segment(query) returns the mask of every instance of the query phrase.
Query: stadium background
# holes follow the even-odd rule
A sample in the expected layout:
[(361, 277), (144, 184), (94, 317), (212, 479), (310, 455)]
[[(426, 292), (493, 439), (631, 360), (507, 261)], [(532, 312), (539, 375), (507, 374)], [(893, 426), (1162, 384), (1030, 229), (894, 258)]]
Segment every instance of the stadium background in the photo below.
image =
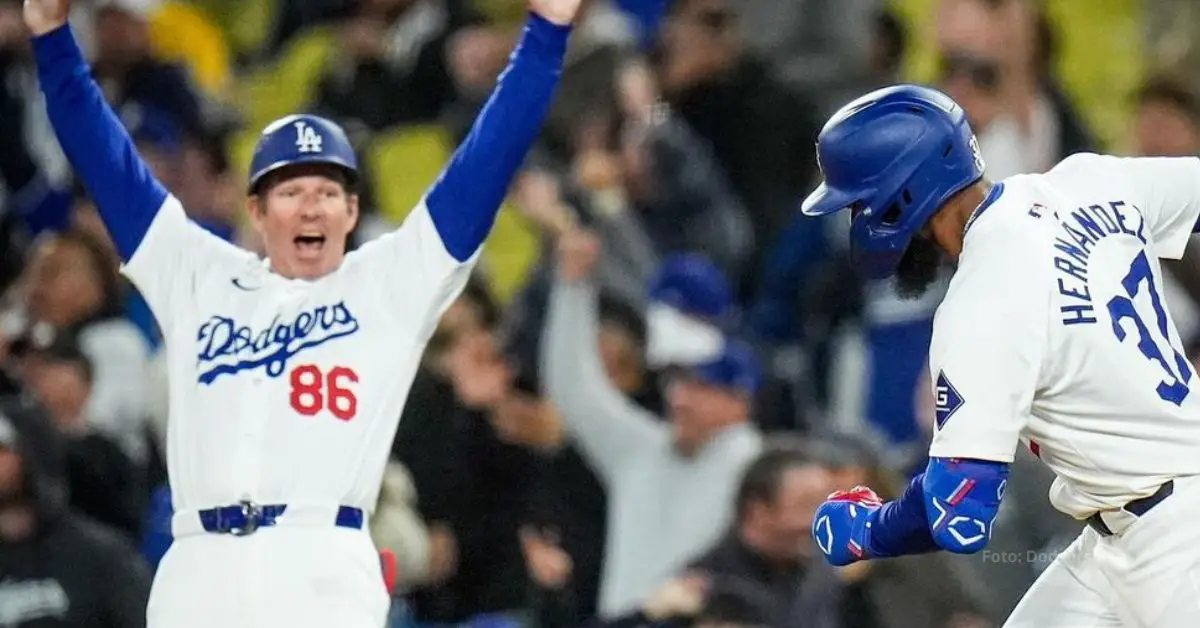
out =
[[(557, 229), (569, 215), (600, 231), (619, 215), (636, 238), (605, 232), (601, 349), (613, 381), (644, 407), (665, 414), (656, 375), (644, 366), (646, 283), (666, 256), (692, 250), (709, 257), (730, 281), (739, 313), (736, 334), (752, 344), (770, 375), (756, 399), (755, 426), (829, 481), (798, 488), (767, 481), (763, 526), (805, 516), (803, 505), (858, 477), (888, 491), (921, 467), (931, 412), (922, 367), (936, 295), (917, 303), (898, 303), (887, 285), (861, 285), (846, 272), (838, 224), (794, 220), (793, 206), (816, 180), (811, 144), (822, 119), (856, 93), (900, 79), (940, 84), (964, 99), (996, 177), (1042, 169), (1078, 149), (1132, 154), (1199, 154), (1200, 3), (1183, 0), (594, 0), (575, 38), (556, 110), (486, 245), (478, 276), (436, 333), (397, 439), (372, 534), (400, 560), (395, 626), (578, 626), (592, 620), (606, 541), (604, 490), (542, 390), (537, 354)], [(265, 123), (295, 110), (326, 113), (346, 125), (365, 163), (367, 211), (355, 244), (397, 225), (433, 180), (503, 65), (525, 7), (509, 0), (77, 0), (73, 23), (110, 98), (154, 168), (203, 226), (254, 249), (257, 238), (242, 222), (241, 193), (252, 144)], [(109, 242), (41, 116), (17, 0), (0, 0), (0, 197), (5, 245), (0, 268), (0, 347), (6, 396), (24, 393), (36, 406), (5, 406), (53, 427), (28, 457), (64, 448), (63, 466), (27, 459), (26, 466), (67, 486), (67, 516), (95, 523), (106, 550), (59, 562), (45, 540), (8, 537), (0, 498), (0, 626), (138, 626), (149, 576), (169, 541), (161, 446), (166, 404), (156, 326), (137, 295), (117, 277)], [(753, 607), (791, 607), (791, 626), (942, 628), (997, 626), (1039, 571), (1079, 528), (1044, 503), (1049, 478), (1032, 457), (1022, 452), (991, 552), (971, 557), (926, 557), (834, 574), (813, 557), (739, 544), (749, 557), (647, 590), (642, 613), (603, 622), (612, 625), (711, 625), (721, 610), (738, 626), (778, 623), (754, 616)], [(1183, 337), (1196, 338), (1200, 272), (1187, 263), (1171, 266), (1169, 298)], [(735, 521), (719, 543), (744, 541), (745, 510), (730, 502), (712, 522)], [(77, 608), (95, 604), (96, 624), (53, 623), (62, 600)], [(129, 574), (110, 595), (111, 582), (74, 578), (85, 573)], [(0, 454), (31, 441), (0, 429)], [(1048, 36), (1052, 42), (1043, 65), (1036, 52)]]

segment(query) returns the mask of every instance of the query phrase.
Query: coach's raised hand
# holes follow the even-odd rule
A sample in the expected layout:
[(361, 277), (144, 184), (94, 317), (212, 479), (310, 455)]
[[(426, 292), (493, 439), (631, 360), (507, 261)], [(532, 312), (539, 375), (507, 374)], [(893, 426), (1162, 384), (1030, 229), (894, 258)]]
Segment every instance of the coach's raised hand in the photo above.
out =
[(26, 24), (34, 36), (46, 34), (58, 28), (67, 23), (70, 7), (70, 0), (24, 0), (24, 7), (23, 11)]
[(583, 0), (529, 0), (530, 9), (551, 23), (561, 26), (570, 25), (575, 19)]

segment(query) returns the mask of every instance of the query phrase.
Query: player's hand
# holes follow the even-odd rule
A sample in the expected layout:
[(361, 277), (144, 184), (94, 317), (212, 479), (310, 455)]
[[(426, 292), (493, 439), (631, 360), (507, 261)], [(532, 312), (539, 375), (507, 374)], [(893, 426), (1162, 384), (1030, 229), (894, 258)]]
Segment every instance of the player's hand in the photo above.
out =
[(599, 255), (600, 245), (598, 239), (591, 233), (581, 228), (577, 228), (569, 231), (560, 238), (559, 245), (559, 270), (564, 280), (570, 283), (578, 282), (589, 277), (593, 270)]
[(869, 529), (866, 525), (870, 514), (882, 507), (882, 501), (873, 490), (862, 486), (857, 486), (848, 491), (839, 491), (831, 494), (814, 515), (812, 534), (815, 542), (830, 564), (839, 567), (869, 558), (867, 550)]
[(26, 24), (34, 36), (46, 34), (58, 28), (67, 23), (70, 7), (70, 0), (24, 0), (23, 15)]
[(548, 21), (559, 26), (565, 26), (570, 24), (575, 20), (583, 0), (529, 0), (530, 10), (540, 15)]

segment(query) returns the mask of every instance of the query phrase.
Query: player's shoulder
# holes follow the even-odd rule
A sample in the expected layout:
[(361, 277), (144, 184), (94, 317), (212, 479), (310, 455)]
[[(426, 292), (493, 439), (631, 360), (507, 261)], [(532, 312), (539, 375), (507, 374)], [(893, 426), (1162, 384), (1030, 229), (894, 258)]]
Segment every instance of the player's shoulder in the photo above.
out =
[(1043, 174), (1035, 175), (1043, 184), (1064, 190), (1069, 194), (1077, 190), (1086, 191), (1094, 191), (1099, 186), (1107, 186), (1122, 183), (1126, 177), (1126, 164), (1133, 158), (1095, 153), (1075, 153), (1065, 158)]
[(1037, 302), (1050, 289), (1043, 261), (1052, 247), (1052, 239), (1039, 218), (1038, 211), (1044, 198), (1033, 175), (1021, 175), (996, 183), (986, 203), (980, 208), (965, 230), (962, 250), (945, 297), (939, 309), (939, 314), (964, 310), (1001, 311), (995, 304), (999, 301)]
[(193, 255), (202, 256), (204, 267), (210, 269), (221, 268), (222, 263), (242, 264), (259, 258), (255, 253), (239, 246), (233, 242), (204, 227), (188, 213), (180, 200), (172, 194), (168, 194), (155, 216), (146, 237), (163, 242), (154, 248), (155, 254), (177, 255), (181, 247)]
[(1018, 175), (993, 184), (985, 200), (970, 218), (964, 230), (963, 247), (959, 262), (959, 269), (973, 270), (977, 267), (991, 267), (998, 263), (1007, 266), (1018, 265), (1039, 247), (1047, 246), (1049, 242), (1043, 229), (1036, 228), (1039, 221), (1037, 208), (1045, 202), (1045, 191), (1035, 175)]

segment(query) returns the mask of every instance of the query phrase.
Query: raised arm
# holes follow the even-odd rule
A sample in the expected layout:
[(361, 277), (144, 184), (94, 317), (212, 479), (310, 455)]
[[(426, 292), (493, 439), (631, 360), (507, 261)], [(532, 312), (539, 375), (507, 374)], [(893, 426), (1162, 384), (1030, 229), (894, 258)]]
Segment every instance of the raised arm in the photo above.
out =
[(167, 191), (151, 174), (147, 166), (138, 155), (126, 130), (105, 100), (67, 22), (68, 0), (25, 0), (25, 20), (34, 35), (33, 48), (39, 82), (45, 97), (49, 119), (64, 153), (93, 199), (122, 259), (126, 262), (132, 257), (168, 195)]
[(552, 289), (545, 330), (541, 342), (541, 366), (548, 398), (556, 407), (569, 432), (601, 474), (608, 478), (639, 448), (650, 446), (666, 436), (664, 425), (623, 395), (609, 380), (600, 358), (597, 345), (599, 330), (596, 289), (586, 277), (594, 265), (596, 242), (591, 237), (572, 233), (563, 236), (561, 261)]
[(425, 199), (428, 212), (448, 252), (460, 262), (470, 258), (486, 238), (513, 178), (542, 126), (561, 73), (568, 34), (579, 0), (536, 0), (523, 34), (495, 88), (466, 137)]

